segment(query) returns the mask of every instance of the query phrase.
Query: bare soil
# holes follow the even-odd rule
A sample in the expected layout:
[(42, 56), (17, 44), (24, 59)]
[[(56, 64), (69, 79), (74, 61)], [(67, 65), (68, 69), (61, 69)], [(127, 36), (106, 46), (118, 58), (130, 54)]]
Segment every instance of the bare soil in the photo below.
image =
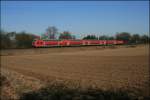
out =
[(37, 78), (44, 82), (49, 82), (54, 80), (58, 81), (65, 80), (69, 82), (79, 82), (83, 87), (90, 86), (90, 85), (99, 87), (103, 89), (117, 89), (121, 88), (134, 90), (139, 92), (145, 95), (149, 95), (149, 90), (150, 86), (149, 79), (149, 49), (148, 45), (142, 45), (144, 46), (131, 47), (127, 47), (107, 48), (105, 49), (101, 47), (77, 48), (53, 48), (25, 50), (6, 50), (2, 51), (1, 62), (2, 72), (4, 68), (5, 69), (12, 70), (27, 76), (31, 76), (32, 77)]

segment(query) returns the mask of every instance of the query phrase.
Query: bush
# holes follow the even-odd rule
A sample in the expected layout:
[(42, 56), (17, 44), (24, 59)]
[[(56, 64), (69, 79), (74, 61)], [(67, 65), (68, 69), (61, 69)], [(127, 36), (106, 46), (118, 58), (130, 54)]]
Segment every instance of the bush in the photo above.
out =
[(0, 74), (0, 87), (2, 87), (2, 86), (5, 82), (6, 81), (6, 77)]
[(0, 48), (5, 48), (3, 49), (10, 48), (11, 44), (11, 42), (9, 38), (8, 38), (6, 33), (2, 31), (0, 33)]
[[(83, 90), (84, 89), (78, 88), (68, 88), (66, 85), (62, 84), (57, 84), (55, 85), (50, 85), (37, 91), (34, 91), (22, 94), (20, 98), (22, 100), (138, 100), (138, 97), (133, 96), (129, 95), (128, 91), (116, 90), (118, 91), (109, 90), (105, 91), (100, 89), (92, 88), (87, 88)], [(142, 100), (147, 100), (143, 98)]]
[(15, 33), (17, 32), (6, 32), (2, 30), (0, 30), (0, 48), (2, 49), (17, 48), (31, 48), (32, 46), (32, 42), (35, 38), (35, 36), (29, 33), (23, 32)]
[(26, 32), (22, 32), (18, 34), (16, 34), (16, 36), (17, 48), (31, 48), (32, 46), (32, 41), (33, 41), (35, 37), (31, 34), (25, 33)]

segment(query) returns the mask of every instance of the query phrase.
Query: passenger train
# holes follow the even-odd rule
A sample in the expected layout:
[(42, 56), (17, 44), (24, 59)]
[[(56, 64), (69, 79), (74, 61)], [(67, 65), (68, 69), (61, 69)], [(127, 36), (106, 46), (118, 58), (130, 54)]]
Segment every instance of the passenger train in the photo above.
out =
[(118, 44), (122, 45), (120, 44), (125, 44), (125, 41), (121, 40), (47, 40), (37, 39), (33, 41), (32, 44), (33, 47), (51, 47), (58, 46), (56, 47), (71, 46), (83, 46), (98, 45), (120, 45)]

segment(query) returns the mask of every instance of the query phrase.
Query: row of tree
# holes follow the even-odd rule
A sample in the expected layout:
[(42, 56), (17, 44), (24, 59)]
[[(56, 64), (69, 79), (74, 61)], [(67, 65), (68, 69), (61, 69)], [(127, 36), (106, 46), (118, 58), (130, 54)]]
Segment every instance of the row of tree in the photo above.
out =
[[(58, 29), (56, 27), (52, 26), (53, 27), (48, 27), (46, 30), (45, 34), (42, 34), (41, 38), (40, 36), (36, 36), (30, 33), (24, 32), (25, 31), (21, 32), (17, 32), (19, 33), (13, 32), (6, 32), (2, 30), (0, 30), (0, 39), (1, 43), (0, 44), (0, 48), (30, 48), (32, 47), (32, 43), (34, 39), (38, 38), (42, 39), (75, 39), (75, 36), (70, 33), (72, 32), (67, 31), (61, 32), (63, 33), (58, 33)], [(135, 34), (131, 35), (130, 33), (126, 32), (120, 32), (122, 33), (118, 33), (114, 36), (110, 36), (104, 35), (97, 37), (99, 36), (92, 35), (88, 35), (84, 37), (83, 38), (83, 39), (92, 40), (123, 40), (127, 41), (128, 44), (134, 43), (138, 44), (143, 43), (149, 43), (150, 41), (150, 37), (147, 35), (143, 35)], [(58, 34), (58, 38), (57, 37)]]
[[(57, 28), (53, 26), (51, 27), (49, 27), (47, 28), (45, 33), (43, 34), (42, 34), (41, 38), (44, 39), (54, 39), (52, 40), (56, 39), (75, 39), (75, 36), (70, 33), (72, 32), (66, 31), (65, 31), (61, 33), (59, 33)], [(58, 38), (57, 37), (57, 35), (59, 35)]]
[(17, 33), (15, 32), (7, 32), (0, 30), (0, 47), (1, 49), (10, 48), (31, 48), (32, 47), (32, 43), (33, 41), (36, 37), (36, 36), (30, 33), (22, 32)]
[[(18, 32), (19, 33), (15, 32), (6, 32), (2, 30), (0, 30), (0, 48), (4, 49), (7, 48), (30, 48), (32, 47), (32, 43), (34, 39), (50, 39), (54, 40), (57, 39), (56, 36), (59, 33), (56, 33), (56, 31), (55, 27), (52, 27), (49, 31), (47, 28), (47, 32), (40, 37), (41, 36), (37, 36), (33, 34), (25, 32), (26, 31)], [(68, 31), (64, 31), (63, 33), (60, 33), (58, 39), (75, 39), (75, 36), (73, 35)]]
[(138, 44), (139, 43), (149, 43), (150, 41), (150, 37), (147, 35), (143, 35), (135, 34), (131, 35), (130, 33), (126, 32), (120, 32), (122, 33), (118, 33), (114, 36), (110, 36), (104, 35), (98, 37), (94, 35), (88, 35), (82, 39), (96, 40), (121, 40), (128, 41), (126, 42), (130, 44), (134, 43)]

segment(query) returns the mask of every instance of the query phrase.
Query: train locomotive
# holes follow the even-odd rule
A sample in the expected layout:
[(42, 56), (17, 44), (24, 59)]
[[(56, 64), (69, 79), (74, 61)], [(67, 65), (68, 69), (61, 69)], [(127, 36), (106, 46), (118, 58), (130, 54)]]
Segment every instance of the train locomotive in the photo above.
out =
[(120, 45), (126, 43), (122, 40), (47, 40), (37, 39), (33, 41), (32, 44), (33, 47), (51, 47), (58, 46), (56, 47), (71, 46), (88, 46), (92, 45), (90, 46), (95, 45)]

